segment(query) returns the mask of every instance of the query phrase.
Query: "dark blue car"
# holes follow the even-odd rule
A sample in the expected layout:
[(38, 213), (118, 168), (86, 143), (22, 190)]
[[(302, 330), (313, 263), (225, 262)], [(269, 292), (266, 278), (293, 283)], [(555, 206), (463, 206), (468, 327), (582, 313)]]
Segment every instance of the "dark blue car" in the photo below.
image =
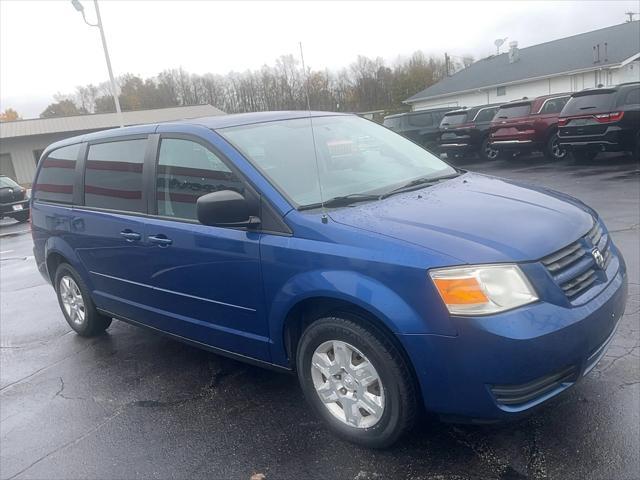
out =
[(55, 143), (46, 150), (37, 172), (31, 206), (35, 258), (41, 273), (53, 284), (67, 322), (80, 336), (102, 334), (113, 318), (151, 329), (220, 354), (285, 371), (296, 371), (309, 404), (339, 435), (369, 447), (387, 447), (411, 426), (421, 407), (453, 420), (494, 421), (518, 416), (565, 390), (589, 372), (603, 355), (626, 305), (627, 281), (624, 261), (597, 213), (579, 201), (561, 193), (455, 169), (400, 135), (357, 116), (316, 112), (269, 112), (223, 116), (166, 124), (139, 126), (93, 133)]

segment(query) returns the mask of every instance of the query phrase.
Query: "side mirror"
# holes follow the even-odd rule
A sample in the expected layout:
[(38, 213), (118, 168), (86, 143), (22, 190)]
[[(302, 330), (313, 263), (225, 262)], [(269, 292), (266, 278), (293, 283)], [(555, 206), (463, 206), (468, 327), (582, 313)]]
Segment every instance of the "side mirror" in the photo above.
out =
[(196, 203), (197, 215), (199, 222), (205, 225), (224, 227), (248, 227), (260, 224), (260, 218), (250, 215), (250, 211), (249, 204), (243, 195), (233, 190), (222, 190), (206, 194), (198, 198)]

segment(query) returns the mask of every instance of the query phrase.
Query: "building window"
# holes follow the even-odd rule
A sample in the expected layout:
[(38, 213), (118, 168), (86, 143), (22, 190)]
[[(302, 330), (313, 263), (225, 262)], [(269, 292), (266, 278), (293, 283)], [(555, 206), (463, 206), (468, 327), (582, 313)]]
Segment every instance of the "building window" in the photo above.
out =
[(506, 94), (506, 87), (504, 86), (499, 86), (501, 87), (497, 87), (497, 90), (496, 95), (499, 96), (505, 96)]
[(42, 154), (44, 150), (45, 149), (35, 149), (37, 150), (33, 150), (33, 154), (35, 162), (36, 166), (37, 165)]

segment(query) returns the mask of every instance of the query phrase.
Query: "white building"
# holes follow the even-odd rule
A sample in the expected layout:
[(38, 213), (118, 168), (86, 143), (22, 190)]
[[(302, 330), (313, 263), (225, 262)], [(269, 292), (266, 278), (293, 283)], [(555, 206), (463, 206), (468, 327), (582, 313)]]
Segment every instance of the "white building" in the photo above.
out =
[(640, 81), (640, 21), (633, 21), (525, 48), (518, 49), (516, 42), (511, 42), (509, 52), (483, 59), (427, 88), (404, 101), (415, 110), (451, 106), (468, 107), (492, 103), (505, 102), (526, 97), (532, 98), (543, 95), (578, 91), (599, 86), (609, 86), (632, 81)]
[[(38, 161), (43, 150), (52, 143), (70, 137), (100, 130), (115, 128), (119, 126), (117, 115), (113, 113), (83, 115), (38, 119), (29, 119), (0, 123), (0, 174), (7, 175), (23, 185), (30, 185), (33, 179)], [(209, 116), (222, 115), (224, 112), (210, 105), (189, 106), (122, 112), (123, 119), (126, 126), (179, 120)]]

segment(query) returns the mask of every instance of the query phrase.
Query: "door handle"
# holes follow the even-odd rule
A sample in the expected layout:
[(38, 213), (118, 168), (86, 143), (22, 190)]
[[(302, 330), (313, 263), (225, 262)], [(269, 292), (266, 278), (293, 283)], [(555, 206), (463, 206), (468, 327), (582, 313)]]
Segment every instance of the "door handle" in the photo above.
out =
[(159, 234), (154, 236), (149, 236), (148, 239), (150, 243), (155, 244), (161, 247), (167, 247), (172, 244), (172, 240), (168, 238), (164, 235), (163, 234)]
[(128, 229), (126, 229), (120, 232), (121, 237), (122, 236), (129, 242), (138, 241), (142, 238), (140, 233), (134, 232)]

